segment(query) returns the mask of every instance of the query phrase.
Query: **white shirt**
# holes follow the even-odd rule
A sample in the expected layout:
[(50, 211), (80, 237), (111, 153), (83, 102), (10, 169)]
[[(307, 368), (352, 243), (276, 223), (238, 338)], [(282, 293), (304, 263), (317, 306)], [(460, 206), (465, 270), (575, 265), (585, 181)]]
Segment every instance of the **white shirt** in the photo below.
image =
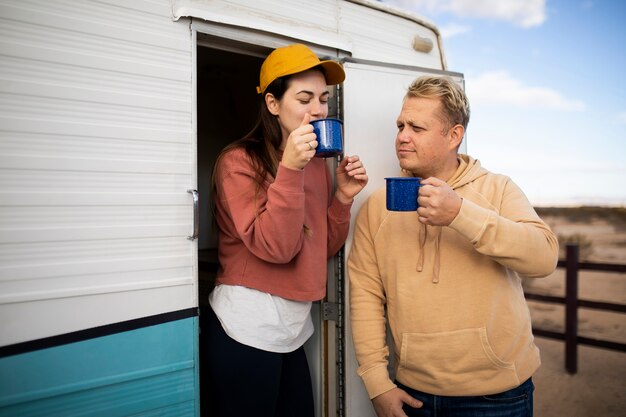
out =
[(266, 351), (281, 353), (291, 352), (301, 347), (314, 332), (314, 328), (310, 313), (312, 303), (289, 300), (253, 289), (240, 286), (224, 285), (217, 285), (209, 296), (209, 302), (228, 336), (240, 343)]

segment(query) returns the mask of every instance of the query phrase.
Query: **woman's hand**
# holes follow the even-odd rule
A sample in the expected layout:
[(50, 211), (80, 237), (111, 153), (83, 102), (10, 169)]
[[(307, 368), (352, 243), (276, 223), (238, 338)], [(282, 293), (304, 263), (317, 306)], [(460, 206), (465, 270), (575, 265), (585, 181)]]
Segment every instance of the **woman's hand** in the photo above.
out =
[(311, 117), (310, 113), (306, 113), (299, 127), (293, 130), (288, 137), (281, 162), (284, 166), (288, 168), (300, 170), (304, 168), (315, 154), (315, 150), (318, 145), (314, 131), (313, 126), (309, 124)]
[(337, 189), (335, 194), (339, 201), (345, 204), (351, 203), (356, 195), (366, 186), (368, 179), (364, 165), (357, 155), (344, 157), (336, 170), (336, 179)]

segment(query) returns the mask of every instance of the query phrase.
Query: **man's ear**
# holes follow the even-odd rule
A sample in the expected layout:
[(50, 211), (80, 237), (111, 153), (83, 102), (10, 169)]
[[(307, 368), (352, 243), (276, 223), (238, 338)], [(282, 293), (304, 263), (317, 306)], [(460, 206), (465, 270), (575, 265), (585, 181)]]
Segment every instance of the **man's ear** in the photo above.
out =
[(267, 107), (271, 114), (275, 115), (273, 116), (278, 116), (279, 110), (279, 105), (278, 100), (274, 97), (272, 93), (267, 93), (265, 96), (265, 102)]
[(458, 149), (463, 139), (465, 130), (463, 126), (459, 124), (456, 124), (451, 128), (449, 132), (450, 146), (451, 149)]

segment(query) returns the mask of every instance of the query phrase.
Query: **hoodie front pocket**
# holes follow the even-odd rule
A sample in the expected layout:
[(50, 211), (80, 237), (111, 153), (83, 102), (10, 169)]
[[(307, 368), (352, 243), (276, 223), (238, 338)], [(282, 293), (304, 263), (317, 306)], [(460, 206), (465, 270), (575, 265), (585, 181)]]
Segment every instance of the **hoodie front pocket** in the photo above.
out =
[(436, 333), (403, 333), (402, 340), (400, 366), (397, 376), (404, 375), (405, 379), (418, 380), (429, 385), (445, 387), (455, 386), (459, 388), (474, 384), (478, 381), (500, 381), (499, 384), (515, 386), (517, 379), (514, 364), (503, 361), (495, 353), (490, 345), (485, 328), (475, 328)]

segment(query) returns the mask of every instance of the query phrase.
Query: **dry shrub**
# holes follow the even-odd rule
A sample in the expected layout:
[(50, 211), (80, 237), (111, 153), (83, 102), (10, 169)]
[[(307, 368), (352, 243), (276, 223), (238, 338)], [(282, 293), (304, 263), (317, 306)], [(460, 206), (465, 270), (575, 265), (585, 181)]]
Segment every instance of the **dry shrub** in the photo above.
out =
[(583, 206), (581, 207), (535, 207), (536, 212), (542, 217), (559, 217), (565, 219), (569, 222), (577, 224), (585, 224), (595, 220), (602, 220), (614, 226), (616, 231), (626, 231), (626, 207), (611, 207), (589, 206)]
[(560, 250), (560, 259), (565, 259), (566, 251), (566, 246), (569, 244), (573, 244), (578, 245), (579, 249), (579, 260), (586, 260), (592, 255), (593, 251), (593, 243), (586, 234), (576, 233), (570, 235), (566, 235), (558, 234), (557, 237), (559, 242)]

